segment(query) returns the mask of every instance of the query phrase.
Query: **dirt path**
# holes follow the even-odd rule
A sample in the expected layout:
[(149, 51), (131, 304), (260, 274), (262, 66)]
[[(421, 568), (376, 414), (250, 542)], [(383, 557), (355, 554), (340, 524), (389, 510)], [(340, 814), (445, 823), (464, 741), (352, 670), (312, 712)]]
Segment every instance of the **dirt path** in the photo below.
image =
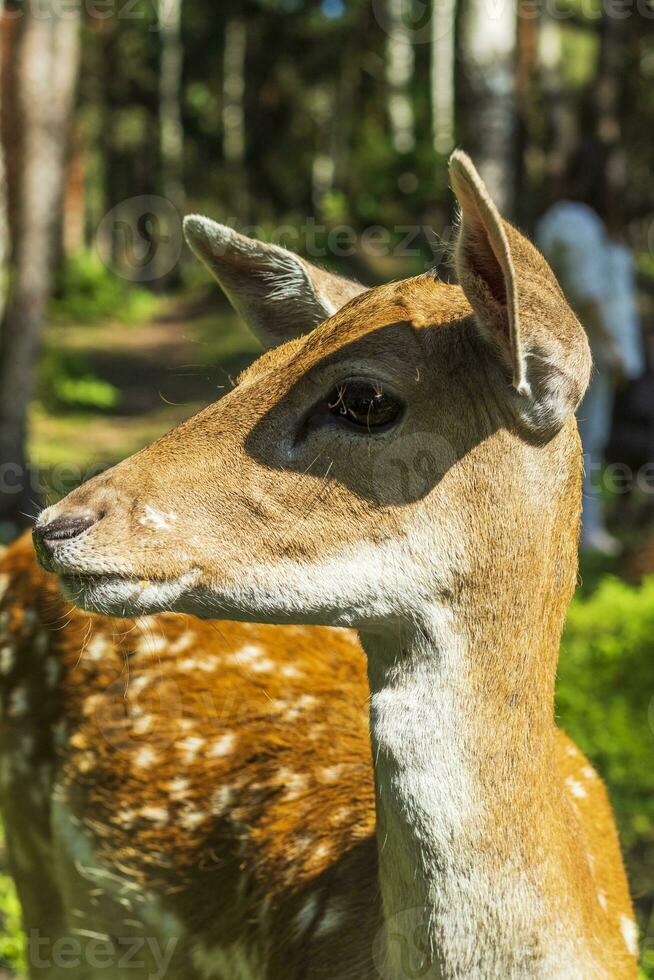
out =
[(137, 326), (114, 322), (97, 325), (53, 324), (46, 331), (45, 350), (55, 353), (75, 376), (89, 376), (110, 384), (118, 394), (115, 408), (52, 412), (36, 403), (32, 416), (31, 457), (42, 471), (67, 466), (84, 470), (115, 462), (146, 444), (204, 405), (213, 401), (230, 385), (232, 379), (257, 353), (257, 345), (228, 307), (218, 303), (204, 304), (165, 300), (153, 320)]

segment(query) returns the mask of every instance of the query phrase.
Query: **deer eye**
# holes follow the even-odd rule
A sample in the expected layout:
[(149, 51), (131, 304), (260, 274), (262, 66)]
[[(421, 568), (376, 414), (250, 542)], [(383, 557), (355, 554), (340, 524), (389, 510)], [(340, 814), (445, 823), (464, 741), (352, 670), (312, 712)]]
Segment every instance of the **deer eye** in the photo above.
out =
[(368, 430), (379, 429), (390, 425), (398, 419), (402, 410), (402, 405), (386, 391), (381, 383), (375, 381), (355, 380), (340, 383), (330, 395), (328, 401), (328, 409), (331, 414), (357, 427)]

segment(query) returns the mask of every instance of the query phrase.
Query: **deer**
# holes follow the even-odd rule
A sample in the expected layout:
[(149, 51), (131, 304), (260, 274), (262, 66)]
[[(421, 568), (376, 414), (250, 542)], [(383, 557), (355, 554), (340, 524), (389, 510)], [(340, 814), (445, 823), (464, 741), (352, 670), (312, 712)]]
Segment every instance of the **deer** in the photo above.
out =
[(637, 931), (612, 811), (601, 777), (554, 720), (555, 676), (565, 612), (576, 586), (582, 463), (575, 414), (592, 370), (587, 338), (546, 262), (527, 238), (501, 217), (470, 158), (458, 149), (450, 159), (450, 179), (461, 215), (453, 258), (458, 284), (441, 281), (434, 272), (369, 288), (320, 269), (299, 256), (196, 215), (185, 220), (187, 242), (267, 349), (223, 397), (138, 453), (88, 481), (39, 515), (32, 533), (7, 548), (0, 567), (2, 716), (0, 797), (11, 866), (23, 910), (32, 977), (170, 976), (179, 980), (401, 980), (412, 978), (615, 980), (637, 977)]

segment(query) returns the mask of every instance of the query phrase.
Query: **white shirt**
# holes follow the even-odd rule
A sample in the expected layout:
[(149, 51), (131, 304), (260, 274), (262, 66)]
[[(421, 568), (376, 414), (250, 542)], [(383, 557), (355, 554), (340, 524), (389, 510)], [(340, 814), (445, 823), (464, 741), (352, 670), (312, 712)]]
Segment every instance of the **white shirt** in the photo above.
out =
[[(589, 206), (577, 202), (561, 201), (549, 209), (537, 225), (536, 242), (556, 273), (562, 288), (573, 308), (579, 308), (584, 302), (593, 301), (601, 304), (606, 325), (622, 355), (629, 378), (639, 376), (645, 369), (642, 337), (636, 302), (636, 286), (632, 254), (626, 246), (611, 242), (601, 219)], [(595, 356), (601, 355), (601, 351), (594, 351)]]

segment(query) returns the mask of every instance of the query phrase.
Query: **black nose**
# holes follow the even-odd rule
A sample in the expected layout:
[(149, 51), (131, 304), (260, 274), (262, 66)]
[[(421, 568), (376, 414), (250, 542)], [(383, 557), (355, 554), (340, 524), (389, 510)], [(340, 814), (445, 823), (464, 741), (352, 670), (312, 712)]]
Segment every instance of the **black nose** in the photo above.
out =
[(33, 531), (34, 541), (45, 546), (55, 542), (69, 540), (77, 537), (97, 523), (101, 516), (97, 514), (85, 513), (58, 517), (46, 524), (36, 526)]

